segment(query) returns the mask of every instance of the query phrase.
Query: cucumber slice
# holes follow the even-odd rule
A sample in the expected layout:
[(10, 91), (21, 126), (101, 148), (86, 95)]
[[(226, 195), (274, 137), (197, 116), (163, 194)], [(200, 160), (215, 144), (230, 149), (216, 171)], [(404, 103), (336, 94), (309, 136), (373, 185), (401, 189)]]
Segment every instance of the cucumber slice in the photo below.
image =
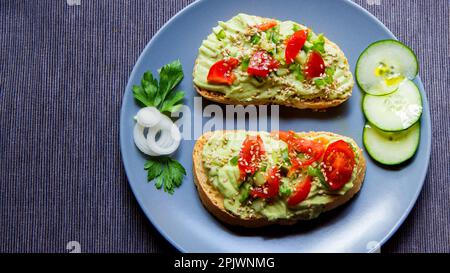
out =
[(418, 147), (420, 139), (420, 122), (418, 122), (410, 128), (406, 130), (398, 132), (385, 132), (373, 126), (369, 123), (365, 125), (363, 136), (363, 141), (367, 151), (372, 158), (378, 162), (387, 165), (397, 165), (402, 163), (413, 157)]
[(366, 95), (363, 100), (363, 112), (369, 122), (380, 129), (386, 131), (399, 131), (404, 130), (410, 127), (420, 119), (422, 112), (422, 100), (420, 92), (414, 82), (408, 80), (403, 82), (395, 92), (388, 95), (382, 96)]
[(398, 41), (394, 40), (382, 40), (369, 45), (360, 56), (357, 62), (355, 74), (358, 85), (364, 92), (373, 95), (383, 95), (391, 93), (395, 91), (404, 79), (414, 79), (418, 73), (418, 61), (416, 55), (409, 47)]

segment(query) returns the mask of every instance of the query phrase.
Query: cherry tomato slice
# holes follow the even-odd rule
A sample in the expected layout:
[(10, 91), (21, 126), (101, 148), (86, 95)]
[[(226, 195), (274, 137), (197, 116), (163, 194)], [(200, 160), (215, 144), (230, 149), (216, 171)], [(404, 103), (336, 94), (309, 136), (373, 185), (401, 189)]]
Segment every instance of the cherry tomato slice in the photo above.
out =
[[(293, 131), (286, 132), (284, 131), (279, 131), (278, 134), (279, 139), (287, 143), (290, 160), (292, 166), (290, 172), (295, 171), (300, 168), (308, 166), (320, 159), (324, 152), (324, 149), (322, 144), (318, 142), (304, 138), (298, 137), (296, 135)], [(298, 158), (300, 152), (306, 158), (302, 159)]]
[(280, 179), (281, 177), (279, 169), (277, 167), (273, 167), (269, 172), (269, 173), (266, 179), (266, 183), (263, 186), (255, 188), (251, 190), (250, 195), (254, 198), (270, 198), (275, 196), (278, 194), (280, 185)]
[(340, 140), (330, 144), (327, 149), (324, 155), (323, 162), (324, 163), (323, 170), (324, 175), (329, 186), (331, 190), (337, 190), (342, 188), (351, 178), (355, 164), (355, 156), (352, 147), (346, 141)]
[(323, 154), (324, 150), (323, 146), (316, 142), (315, 141), (303, 138), (294, 138), (292, 145), (294, 150), (297, 154), (302, 153), (307, 158), (302, 160), (297, 157), (294, 158), (292, 164), (294, 168), (298, 168), (308, 166), (315, 162), (319, 160)]
[(287, 39), (286, 43), (285, 58), (286, 64), (290, 64), (295, 61), (294, 60), (297, 55), (303, 47), (307, 39), (308, 35), (308, 30), (298, 30), (291, 36)]
[(265, 153), (264, 149), (263, 142), (259, 135), (255, 136), (247, 136), (242, 145), (241, 151), (240, 152), (240, 156), (238, 160), (238, 165), (240, 172), (240, 176), (243, 181), (248, 175), (252, 175), (256, 172), (259, 167), (259, 164), (261, 160), (261, 156)]
[(304, 73), (307, 78), (310, 79), (317, 77), (320, 77), (325, 71), (325, 64), (321, 54), (315, 51), (312, 51), (309, 56), (305, 66), (304, 69)]
[(270, 20), (268, 21), (263, 23), (259, 25), (257, 25), (257, 28), (261, 31), (265, 31), (274, 27), (278, 25), (278, 22), (274, 20)]
[(249, 65), (247, 70), (248, 74), (255, 76), (262, 77), (267, 77), (270, 72), (278, 68), (279, 67), (279, 63), (269, 54), (265, 51), (262, 50), (255, 52), (251, 58), (250, 57)]
[(238, 66), (239, 62), (239, 60), (235, 58), (229, 57), (231, 58), (226, 58), (219, 61), (213, 64), (210, 69), (207, 77), (207, 81), (210, 83), (219, 84), (225, 84), (230, 85), (235, 81), (236, 77), (232, 71), (232, 70)]
[(304, 180), (297, 185), (296, 189), (292, 195), (288, 198), (287, 202), (289, 206), (294, 206), (305, 200), (308, 196), (310, 192), (311, 188), (311, 182), (312, 180), (310, 176), (307, 176)]

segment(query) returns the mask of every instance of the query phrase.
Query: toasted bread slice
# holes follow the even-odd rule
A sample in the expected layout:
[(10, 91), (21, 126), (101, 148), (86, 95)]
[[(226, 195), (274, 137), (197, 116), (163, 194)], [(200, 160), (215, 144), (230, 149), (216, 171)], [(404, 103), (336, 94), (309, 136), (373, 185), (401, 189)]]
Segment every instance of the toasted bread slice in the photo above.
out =
[[(204, 71), (210, 68), (205, 66), (200, 60), (205, 60), (205, 57), (200, 55), (195, 62), (193, 73), (194, 85), (198, 93), (203, 97), (207, 99), (218, 103), (238, 105), (266, 105), (273, 104), (280, 105), (302, 109), (324, 109), (337, 106), (343, 103), (350, 98), (354, 84), (353, 76), (350, 71), (350, 67), (348, 61), (343, 52), (335, 43), (324, 37), (326, 53), (332, 52), (333, 57), (327, 57), (330, 64), (334, 60), (339, 60), (338, 64), (346, 80), (344, 81), (342, 77), (331, 85), (327, 87), (326, 93), (328, 94), (337, 92), (343, 94), (337, 98), (323, 94), (318, 96), (311, 97), (305, 96), (292, 96), (279, 98), (275, 97), (265, 98), (260, 98), (256, 97), (250, 98), (233, 98), (233, 96), (227, 96), (225, 93), (207, 89), (208, 85), (203, 84), (199, 85), (196, 83), (201, 82), (205, 84), (206, 80), (204, 75), (201, 76), (197, 71)], [(215, 35), (211, 34), (203, 43), (201, 49), (208, 51), (212, 50), (210, 45), (216, 41)], [(263, 20), (269, 20), (271, 19), (254, 16), (249, 17), (262, 19)], [(241, 14), (235, 17), (242, 16), (248, 17), (250, 15)], [(228, 22), (234, 21), (234, 18)], [(342, 82), (346, 83), (341, 85)]]
[[(248, 227), (261, 227), (275, 224), (286, 225), (294, 224), (300, 220), (307, 220), (301, 217), (295, 217), (288, 219), (280, 219), (273, 221), (271, 221), (261, 216), (256, 216), (249, 218), (245, 218), (239, 217), (231, 213), (224, 208), (224, 198), (220, 192), (215, 188), (209, 180), (207, 174), (203, 165), (202, 156), (203, 147), (213, 133), (209, 132), (201, 136), (197, 141), (194, 147), (193, 154), (193, 163), (194, 181), (201, 200), (207, 210), (220, 220), (228, 224), (232, 225)], [(325, 205), (322, 212), (328, 211), (337, 207), (349, 201), (361, 188), (365, 175), (366, 163), (361, 149), (358, 146), (357, 153), (360, 159), (356, 167), (357, 176), (353, 183), (353, 187), (343, 195), (332, 196), (333, 200)], [(312, 135), (325, 134), (331, 136), (340, 136), (336, 134), (327, 132), (310, 132), (308, 133), (299, 133), (299, 135)], [(222, 131), (225, 133), (235, 131)]]

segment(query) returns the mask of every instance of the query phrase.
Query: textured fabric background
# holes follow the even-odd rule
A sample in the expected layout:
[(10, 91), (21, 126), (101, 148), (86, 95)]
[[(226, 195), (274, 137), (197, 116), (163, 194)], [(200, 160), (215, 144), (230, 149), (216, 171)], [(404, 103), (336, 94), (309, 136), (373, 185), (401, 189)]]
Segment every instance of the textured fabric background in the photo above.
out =
[[(156, 231), (142, 213), (130, 191), (122, 165), (119, 149), (119, 116), (123, 92), (132, 67), (146, 44), (163, 24), (191, 1), (182, 0), (158, 1), (80, 0), (81, 6), (68, 6), (65, 0), (0, 0), (0, 252), (67, 252), (66, 246), (69, 241), (81, 242), (81, 252), (165, 252), (174, 250)], [(450, 171), (448, 146), (450, 142), (448, 130), (450, 125), (449, 14), (449, 0), (357, 0), (359, 4), (366, 8), (390, 28), (394, 34), (413, 48), (420, 58), (421, 74), (431, 106), (433, 133), (431, 165), (423, 191), (414, 209), (404, 224), (382, 250), (388, 252), (450, 252)]]

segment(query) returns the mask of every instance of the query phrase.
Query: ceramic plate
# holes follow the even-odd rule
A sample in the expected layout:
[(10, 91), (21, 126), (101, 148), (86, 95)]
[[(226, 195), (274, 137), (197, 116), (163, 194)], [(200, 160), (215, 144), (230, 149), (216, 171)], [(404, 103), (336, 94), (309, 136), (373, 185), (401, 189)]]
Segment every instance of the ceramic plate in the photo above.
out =
[[(375, 163), (366, 153), (367, 167), (365, 182), (359, 194), (344, 206), (322, 215), (318, 219), (287, 227), (271, 227), (259, 229), (246, 229), (227, 226), (218, 221), (202, 206), (193, 182), (192, 169), (192, 152), (195, 140), (184, 140), (174, 157), (184, 165), (188, 172), (181, 187), (172, 195), (156, 189), (153, 183), (146, 183), (146, 173), (143, 168), (146, 159), (133, 144), (134, 115), (140, 110), (133, 97), (131, 89), (133, 84), (138, 84), (146, 69), (156, 73), (158, 68), (176, 59), (180, 59), (186, 76), (178, 87), (186, 92), (185, 104), (192, 110), (192, 128), (201, 126), (209, 118), (202, 118), (202, 107), (194, 108), (194, 98), (199, 98), (192, 84), (192, 71), (198, 48), (219, 20), (227, 20), (240, 12), (283, 20), (292, 20), (309, 26), (317, 33), (322, 33), (339, 45), (346, 55), (353, 71), (359, 55), (368, 45), (377, 40), (396, 38), (385, 26), (367, 11), (350, 1), (322, 0), (286, 0), (282, 1), (260, 0), (245, 1), (239, 0), (201, 0), (190, 5), (173, 17), (153, 38), (144, 49), (131, 74), (126, 88), (122, 106), (120, 140), (123, 161), (131, 188), (143, 211), (159, 232), (179, 250), (185, 252), (368, 252), (376, 244), (382, 244), (398, 229), (414, 205), (425, 179), (430, 155), (431, 132), (428, 102), (420, 78), (415, 79), (422, 93), (424, 110), (421, 122), (421, 143), (416, 155), (407, 165), (395, 168), (384, 167)], [(355, 84), (352, 97), (345, 104), (325, 112), (303, 111), (280, 107), (280, 129), (300, 131), (328, 131), (352, 137), (362, 147), (362, 132), (365, 121), (361, 109), (361, 92)], [(203, 108), (209, 103), (203, 100)]]

